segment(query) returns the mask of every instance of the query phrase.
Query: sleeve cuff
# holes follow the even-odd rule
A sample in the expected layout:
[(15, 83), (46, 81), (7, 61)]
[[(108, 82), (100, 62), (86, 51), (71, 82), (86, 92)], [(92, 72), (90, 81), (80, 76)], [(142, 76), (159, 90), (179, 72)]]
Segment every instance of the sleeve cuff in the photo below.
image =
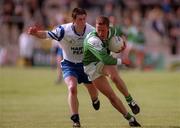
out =
[(119, 57), (117, 60), (117, 65), (121, 65), (122, 63), (122, 61)]

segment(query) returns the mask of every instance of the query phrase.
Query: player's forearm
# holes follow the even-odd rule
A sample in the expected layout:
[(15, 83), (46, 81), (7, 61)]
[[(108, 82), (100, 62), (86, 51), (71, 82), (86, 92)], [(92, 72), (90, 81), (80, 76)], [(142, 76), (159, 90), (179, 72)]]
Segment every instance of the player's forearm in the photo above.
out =
[(33, 35), (39, 38), (43, 39), (47, 38), (47, 31), (36, 31), (38, 32), (33, 34)]
[(116, 65), (117, 63), (117, 59), (116, 59), (112, 57), (109, 57), (105, 58), (101, 58), (102, 63), (104, 63), (106, 65)]
[(109, 55), (105, 52), (96, 52), (95, 55), (100, 61), (106, 65), (116, 65), (117, 63), (117, 59), (112, 57), (112, 56)]
[(42, 39), (47, 38), (47, 31), (43, 30), (38, 30), (38, 27), (34, 26), (30, 27), (29, 27), (27, 31), (27, 33), (34, 36)]

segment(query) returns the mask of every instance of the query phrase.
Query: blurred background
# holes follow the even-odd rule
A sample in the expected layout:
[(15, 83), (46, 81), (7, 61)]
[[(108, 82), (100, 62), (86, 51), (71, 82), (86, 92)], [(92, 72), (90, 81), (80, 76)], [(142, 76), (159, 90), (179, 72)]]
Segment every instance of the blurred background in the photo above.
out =
[(29, 26), (36, 25), (41, 29), (45, 29), (49, 30), (58, 25), (72, 21), (71, 20), (71, 12), (74, 7), (81, 7), (87, 10), (88, 16), (87, 21), (94, 26), (96, 16), (100, 15), (104, 15), (109, 17), (112, 26), (117, 26), (127, 36), (128, 44), (127, 52), (129, 55), (132, 66), (132, 68), (145, 71), (150, 70), (180, 70), (180, 0), (95, 0), (97, 1), (89, 0), (0, 0), (0, 27), (1, 25), (0, 34), (0, 67), (9, 66), (47, 66), (56, 67), (56, 61), (54, 51), (57, 44), (48, 40), (41, 40), (26, 34), (26, 31)]

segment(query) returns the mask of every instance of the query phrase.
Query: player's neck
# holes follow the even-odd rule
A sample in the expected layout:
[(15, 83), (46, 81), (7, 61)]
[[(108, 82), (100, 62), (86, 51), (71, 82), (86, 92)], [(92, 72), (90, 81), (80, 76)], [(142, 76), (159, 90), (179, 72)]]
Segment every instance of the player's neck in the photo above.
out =
[(83, 35), (85, 31), (85, 26), (78, 26), (74, 24), (73, 26), (75, 33), (79, 35)]

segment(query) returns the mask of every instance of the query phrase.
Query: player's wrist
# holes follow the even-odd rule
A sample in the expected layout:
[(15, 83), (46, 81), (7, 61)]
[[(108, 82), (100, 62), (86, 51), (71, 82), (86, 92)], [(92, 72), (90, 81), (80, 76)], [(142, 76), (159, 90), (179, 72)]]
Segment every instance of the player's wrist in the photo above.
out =
[(121, 65), (122, 63), (122, 59), (118, 58), (117, 61), (117, 65)]

